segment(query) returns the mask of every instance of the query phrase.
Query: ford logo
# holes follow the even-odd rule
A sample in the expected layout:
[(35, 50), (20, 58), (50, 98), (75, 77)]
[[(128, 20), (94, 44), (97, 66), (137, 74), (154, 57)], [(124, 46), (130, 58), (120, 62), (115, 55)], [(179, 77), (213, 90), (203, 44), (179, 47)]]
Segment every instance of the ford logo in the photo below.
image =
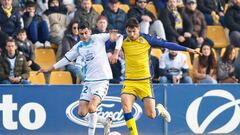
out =
[[(97, 108), (97, 114), (106, 118), (109, 116), (112, 116), (113, 120), (112, 127), (118, 127), (125, 126), (125, 122), (123, 114), (123, 110), (121, 108), (121, 99), (118, 97), (110, 96), (106, 96), (103, 101), (101, 105)], [(77, 124), (80, 125), (88, 127), (88, 121), (85, 120), (80, 118), (77, 113), (78, 111), (78, 107), (79, 101), (77, 100), (68, 106), (66, 110), (66, 115), (68, 118), (68, 119)], [(141, 117), (142, 113), (142, 110), (140, 106), (136, 103), (133, 104), (133, 109), (132, 114), (133, 112), (133, 117), (137, 120)], [(103, 126), (101, 123), (97, 123), (97, 128), (103, 128)]]

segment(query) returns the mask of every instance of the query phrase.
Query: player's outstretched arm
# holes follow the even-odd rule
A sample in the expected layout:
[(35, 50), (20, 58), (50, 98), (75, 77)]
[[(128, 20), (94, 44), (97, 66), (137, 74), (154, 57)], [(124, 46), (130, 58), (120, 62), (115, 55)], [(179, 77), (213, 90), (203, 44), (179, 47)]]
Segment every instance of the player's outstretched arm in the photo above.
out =
[(42, 68), (41, 68), (37, 71), (36, 75), (38, 75), (40, 73), (45, 73), (51, 71), (55, 69), (54, 66), (52, 66), (46, 69)]
[(187, 48), (186, 51), (190, 53), (195, 54), (202, 55), (202, 53), (196, 50), (189, 48)]

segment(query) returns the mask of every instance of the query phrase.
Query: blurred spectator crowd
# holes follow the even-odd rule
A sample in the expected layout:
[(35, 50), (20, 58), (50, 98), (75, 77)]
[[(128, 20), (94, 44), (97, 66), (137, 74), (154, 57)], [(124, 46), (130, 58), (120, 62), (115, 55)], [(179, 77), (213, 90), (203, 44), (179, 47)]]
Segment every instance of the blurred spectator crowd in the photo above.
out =
[[(240, 76), (240, 57), (239, 53), (240, 41), (240, 0), (140, 0), (1, 0), (0, 11), (0, 84), (78, 84), (84, 81), (84, 72), (74, 66), (74, 61), (67, 65), (59, 71), (53, 71), (52, 73), (41, 75), (35, 75), (40, 68), (47, 68), (63, 57), (65, 53), (71, 49), (76, 43), (80, 41), (80, 36), (78, 32), (78, 24), (82, 21), (86, 21), (90, 24), (93, 34), (104, 33), (115, 30), (122, 34), (126, 34), (125, 29), (126, 20), (131, 17), (135, 17), (140, 22), (140, 30), (142, 33), (149, 34), (156, 36), (160, 39), (178, 43), (183, 46), (198, 50), (204, 55), (200, 56), (184, 52), (167, 50), (160, 48), (151, 48), (151, 61), (154, 71), (152, 77), (153, 83), (210, 83), (214, 84), (219, 83), (238, 83)], [(121, 83), (124, 79), (124, 52), (121, 52), (117, 64), (111, 64), (113, 75), (112, 83)], [(112, 47), (105, 47), (109, 57), (113, 51)], [(40, 76), (43, 81), (36, 79)]]

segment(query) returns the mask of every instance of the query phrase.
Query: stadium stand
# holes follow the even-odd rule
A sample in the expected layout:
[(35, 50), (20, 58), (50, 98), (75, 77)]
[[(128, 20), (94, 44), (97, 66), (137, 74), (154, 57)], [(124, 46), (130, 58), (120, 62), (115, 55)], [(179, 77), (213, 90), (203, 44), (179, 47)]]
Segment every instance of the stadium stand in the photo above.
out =
[(156, 59), (157, 57), (159, 61), (162, 54), (162, 52), (160, 48), (151, 48), (151, 55), (156, 57)]
[(44, 74), (42, 73), (38, 73), (40, 74), (36, 75), (37, 71), (30, 71), (30, 75), (28, 79), (31, 83), (31, 84), (44, 85), (46, 84)]
[(158, 15), (156, 14), (158, 14), (156, 9), (153, 3), (148, 3), (148, 5), (146, 7), (149, 11), (153, 13), (156, 18), (158, 18)]
[[(223, 56), (225, 51), (226, 51), (226, 48), (222, 48), (220, 54), (221, 58)], [(237, 57), (239, 52), (239, 48), (235, 48), (236, 53), (236, 57)]]
[(214, 43), (214, 48), (223, 48), (228, 47), (226, 46), (230, 43), (229, 42), (227, 38), (225, 33), (224, 28), (223, 26), (217, 25), (218, 26), (214, 25), (216, 26), (208, 26), (207, 31), (207, 37), (211, 39)]
[(128, 12), (130, 8), (127, 4), (120, 4), (120, 7), (119, 8), (123, 10), (125, 13), (129, 13)]
[(137, 0), (129, 0), (130, 5), (135, 5), (136, 1)]
[(50, 75), (49, 82), (49, 84), (73, 84), (72, 78), (70, 72), (66, 71), (52, 71)]
[(92, 6), (99, 15), (101, 15), (103, 10), (103, 6), (100, 4), (92, 4)]
[(35, 52), (35, 62), (39, 64), (40, 66), (40, 67), (44, 68), (48, 68), (54, 64), (55, 62), (56, 64), (56, 57), (53, 49), (42, 48), (40, 49), (36, 49)]

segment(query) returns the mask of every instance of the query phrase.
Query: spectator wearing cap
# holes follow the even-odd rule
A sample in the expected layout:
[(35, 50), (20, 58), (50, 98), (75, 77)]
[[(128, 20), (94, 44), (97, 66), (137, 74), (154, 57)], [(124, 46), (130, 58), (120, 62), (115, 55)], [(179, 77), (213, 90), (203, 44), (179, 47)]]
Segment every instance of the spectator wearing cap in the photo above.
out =
[(233, 6), (229, 7), (226, 13), (225, 18), (226, 27), (230, 30), (230, 40), (231, 44), (235, 46), (236, 47), (240, 47), (240, 1), (238, 0), (232, 0)]
[(21, 29), (22, 25), (21, 20), (21, 16), (17, 10), (12, 6), (13, 0), (1, 0), (0, 15), (0, 27), (1, 31), (8, 35), (8, 36), (15, 37), (16, 37), (17, 31), (19, 31)]
[(205, 20), (205, 18), (202, 12), (197, 9), (197, 5), (196, 0), (186, 0), (184, 13), (188, 16), (190, 21), (192, 25), (193, 26), (191, 31), (192, 37), (191, 48), (196, 48), (201, 46), (204, 41), (206, 37), (207, 28), (207, 24)]
[(140, 32), (147, 34), (155, 35), (163, 39), (166, 39), (165, 31), (162, 23), (159, 19), (158, 21), (157, 18), (147, 9), (146, 8), (148, 1), (146, 0), (138, 0), (135, 6), (130, 9), (128, 13), (128, 18), (135, 17), (140, 23)]
[(80, 4), (80, 6), (75, 13), (74, 18), (74, 20), (79, 22), (84, 21), (88, 22), (91, 27), (91, 29), (94, 29), (96, 25), (97, 18), (99, 17), (98, 13), (92, 8), (92, 1), (90, 0), (82, 0)]
[(221, 23), (223, 26), (224, 24), (224, 14), (225, 0), (197, 0), (198, 9), (204, 14), (206, 21), (208, 25), (215, 25)]
[(172, 42), (176, 42), (184, 46), (191, 48), (193, 48), (191, 44), (192, 44), (192, 34), (191, 34), (193, 27), (191, 22), (188, 16), (185, 16), (187, 15), (183, 13), (183, 9), (177, 7), (177, 0), (168, 0), (167, 4), (167, 8), (162, 12), (161, 13), (160, 18), (164, 26), (167, 40)]
[(46, 46), (50, 46), (49, 37), (49, 32), (47, 23), (40, 15), (36, 14), (36, 3), (32, 1), (27, 1), (26, 6), (26, 11), (23, 15), (22, 18), (23, 16), (24, 25), (24, 29), (26, 29), (27, 35), (29, 39), (30, 40), (35, 44), (36, 48), (43, 47), (44, 47), (44, 43)]
[(205, 40), (201, 47), (200, 46), (200, 51), (202, 54), (202, 56), (200, 55), (195, 58), (193, 62), (193, 79), (195, 83), (210, 83), (215, 84), (217, 83), (216, 78), (217, 80), (217, 62), (216, 57), (213, 52), (212, 48), (214, 44), (213, 42), (209, 40)]
[(127, 15), (123, 10), (118, 7), (120, 7), (120, 3), (119, 0), (109, 0), (109, 4), (107, 8), (105, 9), (104, 10), (102, 14), (104, 16), (108, 19), (108, 28), (106, 29), (110, 30), (115, 29), (119, 31), (119, 33), (124, 33), (125, 31), (125, 24), (127, 19)]

